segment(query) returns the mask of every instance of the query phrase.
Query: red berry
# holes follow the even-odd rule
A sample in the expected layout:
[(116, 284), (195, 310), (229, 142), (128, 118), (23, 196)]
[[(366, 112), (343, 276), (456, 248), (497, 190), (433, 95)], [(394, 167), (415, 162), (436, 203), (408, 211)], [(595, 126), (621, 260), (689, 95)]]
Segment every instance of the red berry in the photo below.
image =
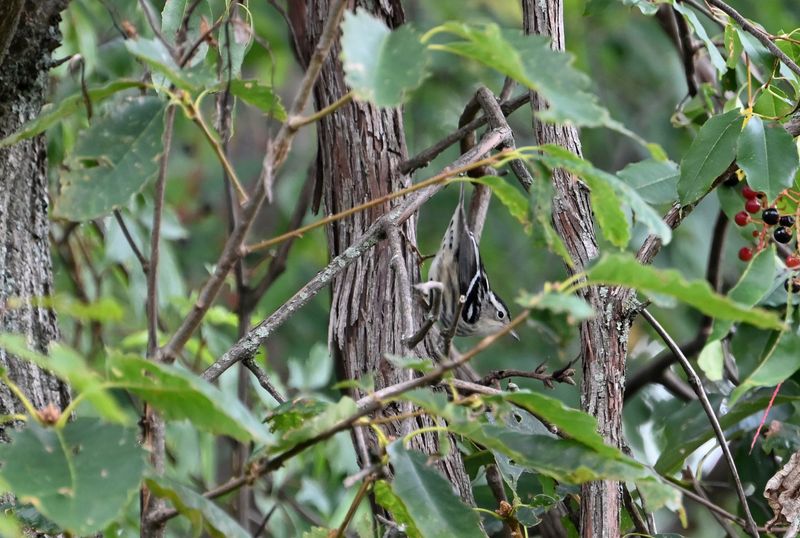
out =
[(750, 188), (749, 186), (745, 185), (742, 190), (742, 195), (747, 199), (754, 199), (756, 198), (758, 193)]
[(751, 220), (749, 214), (745, 211), (741, 211), (735, 215), (734, 219), (737, 225), (742, 227), (748, 224)]
[(742, 247), (738, 252), (738, 256), (740, 260), (746, 262), (751, 260), (753, 256), (753, 252), (750, 248), (746, 247)]
[(752, 236), (755, 238), (757, 238), (760, 234), (761, 233), (757, 230), (755, 230), (752, 232)]
[(794, 255), (790, 255), (785, 259), (785, 263), (788, 268), (795, 268), (800, 267), (800, 257), (798, 257)]
[(746, 211), (753, 214), (759, 212), (761, 209), (761, 205), (758, 200), (753, 198), (754, 199), (748, 199), (746, 203), (745, 202), (745, 207)]

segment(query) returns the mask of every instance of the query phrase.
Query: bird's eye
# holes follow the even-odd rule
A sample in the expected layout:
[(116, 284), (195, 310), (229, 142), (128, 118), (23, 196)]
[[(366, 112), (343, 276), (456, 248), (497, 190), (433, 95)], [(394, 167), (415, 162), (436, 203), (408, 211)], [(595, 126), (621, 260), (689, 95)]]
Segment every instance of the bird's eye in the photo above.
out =
[(502, 320), (505, 316), (505, 313), (502, 311), (498, 310), (497, 313), (497, 318)]

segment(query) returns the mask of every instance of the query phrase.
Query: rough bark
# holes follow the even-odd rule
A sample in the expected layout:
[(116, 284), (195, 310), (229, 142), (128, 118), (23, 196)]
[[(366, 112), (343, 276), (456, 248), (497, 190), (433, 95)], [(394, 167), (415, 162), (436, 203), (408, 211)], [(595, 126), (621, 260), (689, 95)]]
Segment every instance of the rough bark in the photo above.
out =
[[(48, 344), (58, 336), (55, 315), (51, 310), (32, 306), (29, 298), (47, 296), (52, 294), (52, 270), (49, 250), (47, 156), (45, 138), (40, 136), (0, 150), (0, 330), (26, 335), (29, 344), (40, 351), (46, 351)], [(16, 131), (25, 122), (37, 116), (44, 101), (51, 53), (59, 44), (59, 15), (67, 0), (29, 0), (24, 3), (17, 25), (2, 26), (2, 31), (15, 31), (13, 36), (0, 35), (0, 43), (8, 42), (8, 48), (0, 66), (0, 138)], [(70, 400), (67, 387), (52, 376), (28, 362), (21, 361), (0, 350), (0, 366), (7, 369), (10, 377), (30, 399), (37, 409), (51, 403), (61, 408)], [(20, 402), (0, 382), (0, 414), (23, 412)], [(9, 299), (21, 299), (21, 305), (9, 307)]]
[[(408, 354), (401, 340), (405, 333), (401, 305), (401, 293), (390, 263), (392, 256), (389, 242), (384, 241), (360, 258), (334, 279), (329, 327), (329, 344), (339, 371), (346, 379), (360, 379), (369, 374), (374, 376), (376, 389), (407, 380), (412, 373), (395, 368), (384, 358), (385, 354)], [(333, 214), (408, 186), (411, 179), (396, 172), (407, 153), (400, 110), (379, 108), (354, 101), (318, 122), (318, 187), (326, 214)], [(290, 2), (289, 16), (299, 45), (301, 59), (307, 61), (319, 37), (328, 8), (329, 0), (308, 0), (304, 3)], [(339, 255), (350, 245), (380, 216), (390, 210), (388, 204), (346, 218), (328, 227), (327, 232), (330, 256)], [(341, 47), (337, 43), (324, 66), (315, 90), (315, 106), (320, 109), (334, 102), (348, 92), (339, 58)], [(441, 468), (463, 499), (473, 502), (469, 480), (457, 450), (441, 461)], [(399, 0), (357, 0), (352, 7), (364, 7), (394, 28), (404, 22), (404, 14)], [(408, 243), (415, 244), (416, 217), (411, 217), (401, 228), (401, 242), (406, 270), (412, 283), (419, 281), (419, 269)], [(432, 423), (428, 416), (387, 424), (387, 435), (397, 436)], [(438, 447), (436, 434), (415, 436), (413, 442), (416, 448), (434, 454)], [(433, 356), (433, 350), (428, 343), (418, 345), (418, 352)], [(363, 464), (368, 455), (363, 445), (355, 447)], [(415, 303), (412, 319), (419, 320), (424, 316)], [(366, 430), (363, 435), (371, 436), (373, 432)]]
[[(591, 287), (584, 290), (584, 297), (593, 307), (598, 316), (580, 325), (583, 372), (581, 391), (582, 408), (597, 419), (599, 430), (609, 445), (621, 446), (621, 426), (624, 385), (624, 369), (631, 318), (628, 302), (632, 297), (621, 290), (611, 290), (601, 287)], [(575, 271), (581, 271), (587, 262), (599, 255), (588, 189), (579, 179), (563, 170), (556, 170), (552, 176), (556, 193), (553, 203), (554, 224), (575, 263)], [(581, 532), (584, 537), (619, 537), (619, 520), (621, 501), (621, 484), (611, 481), (585, 483), (581, 495)], [(552, 36), (552, 49), (564, 51), (563, 0), (522, 0), (526, 33)], [(573, 126), (545, 124), (534, 119), (534, 128), (538, 143), (556, 143), (580, 155), (581, 147), (577, 130)], [(545, 109), (548, 104), (532, 92), (532, 107), (534, 111)]]

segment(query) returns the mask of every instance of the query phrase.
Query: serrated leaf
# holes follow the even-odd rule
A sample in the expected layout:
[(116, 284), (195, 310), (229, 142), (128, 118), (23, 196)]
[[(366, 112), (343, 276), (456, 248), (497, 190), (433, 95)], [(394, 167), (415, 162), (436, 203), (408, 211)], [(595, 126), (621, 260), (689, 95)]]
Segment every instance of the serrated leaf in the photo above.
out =
[[(40, 134), (53, 125), (84, 108), (84, 96), (79, 93), (65, 98), (58, 102), (45, 105), (37, 117), (23, 126), (19, 131), (0, 140), (0, 148), (14, 144), (21, 140), (28, 139)], [(101, 87), (89, 88), (87, 92), (92, 103), (94, 104), (116, 93), (133, 88), (140, 88), (146, 85), (140, 81), (122, 79), (115, 81)]]
[(384, 480), (379, 480), (374, 483), (373, 492), (377, 503), (391, 514), (394, 521), (399, 525), (403, 525), (405, 534), (410, 538), (422, 538), (422, 536), (416, 527), (406, 507), (397, 495), (393, 492), (389, 483)]
[[(713, 429), (709, 425), (707, 417), (698, 401), (691, 401), (677, 411), (671, 410), (668, 420), (658, 417), (657, 423), (664, 425), (665, 445), (670, 448), (662, 452), (655, 466), (657, 472), (669, 475), (679, 470), (688, 456), (714, 436)], [(752, 393), (742, 398), (734, 405), (728, 406), (725, 401), (726, 413), (720, 413), (720, 407), (723, 402), (722, 398), (716, 395), (711, 395), (712, 405), (723, 429), (727, 431), (744, 419), (765, 409), (769, 404), (772, 394), (772, 389), (764, 389)], [(774, 405), (800, 401), (800, 396), (797, 385), (793, 383), (786, 383), (774, 401)]]
[(284, 402), (270, 412), (264, 421), (271, 424), (270, 431), (275, 432), (275, 431), (282, 432), (301, 427), (305, 421), (320, 414), (331, 404), (320, 400), (307, 398), (300, 398), (295, 400)]
[[(102, 216), (127, 203), (130, 198), (141, 190), (149, 179), (157, 173), (159, 157), (163, 150), (162, 140), (164, 103), (156, 97), (144, 97), (129, 100), (81, 133), (69, 160), (70, 170), (61, 175), (61, 193), (57, 200), (54, 212), (57, 216), (75, 221), (89, 220)], [(94, 166), (84, 166), (88, 163)]]
[(145, 479), (148, 486), (156, 495), (170, 500), (178, 511), (189, 519), (194, 525), (199, 526), (199, 522), (205, 522), (205, 527), (211, 536), (218, 538), (247, 538), (251, 535), (246, 531), (224, 510), (218, 506), (211, 500), (190, 488), (163, 476), (150, 476)]
[(745, 171), (748, 183), (755, 191), (764, 191), (769, 201), (775, 201), (782, 191), (792, 186), (795, 174), (800, 164), (797, 147), (792, 136), (779, 126), (766, 127), (759, 116), (752, 116), (745, 126), (738, 139), (736, 160), (741, 169)]
[(703, 313), (716, 318), (745, 322), (761, 328), (781, 329), (784, 324), (774, 313), (740, 304), (714, 292), (705, 280), (686, 281), (678, 270), (663, 270), (641, 264), (631, 254), (614, 254), (603, 256), (587, 273), (588, 282), (596, 284), (617, 285), (633, 288), (640, 291), (658, 293), (673, 297), (695, 308)]
[(619, 450), (606, 444), (598, 431), (597, 422), (595, 418), (579, 410), (568, 407), (560, 400), (535, 392), (520, 391), (516, 392), (503, 393), (499, 398), (517, 405), (525, 409), (535, 416), (555, 426), (568, 437), (580, 442), (593, 449), (599, 454), (611, 457), (618, 457)]
[(785, 330), (774, 342), (770, 341), (754, 371), (741, 382), (732, 392), (730, 398), (730, 404), (734, 405), (743, 395), (753, 388), (763, 386), (774, 386), (786, 380), (800, 368), (799, 356), (800, 358), (800, 335)]
[(680, 177), (677, 188), (681, 203), (685, 204), (693, 202), (699, 198), (710, 189), (715, 179), (725, 171), (733, 161), (736, 153), (736, 141), (741, 130), (743, 118), (738, 110), (733, 110), (724, 114), (712, 117), (703, 125), (680, 164)]
[(254, 440), (265, 444), (268, 440), (265, 428), (238, 399), (222, 391), (198, 376), (175, 367), (132, 356), (113, 356), (108, 359), (109, 377), (115, 385), (125, 389), (145, 400), (162, 413), (168, 420), (190, 420), (196, 428), (216, 434), (227, 435), (244, 442)]
[(658, 236), (665, 245), (670, 242), (672, 235), (671, 229), (656, 211), (639, 196), (635, 189), (614, 175), (596, 168), (590, 163), (560, 146), (550, 144), (540, 147), (544, 153), (531, 155), (531, 158), (540, 160), (551, 169), (563, 168), (583, 179), (591, 189), (591, 199), (595, 215), (606, 237), (616, 245), (622, 247), (626, 246), (630, 236), (627, 220), (621, 208), (622, 203), (629, 206), (634, 213), (637, 220), (647, 228), (649, 232)]
[(365, 9), (359, 9), (354, 13), (346, 12), (342, 23), (341, 54), (346, 81), (359, 99), (366, 100), (380, 107), (392, 107), (401, 105), (409, 91), (419, 86), (423, 80), (428, 59), (425, 46), (420, 42), (420, 36), (410, 27), (406, 25), (391, 31), (384, 22), (370, 14)]
[(477, 26), (454, 22), (448, 22), (432, 30), (428, 35), (445, 33), (462, 38), (462, 41), (451, 41), (445, 44), (431, 45), (433, 49), (449, 52), (475, 60), (512, 78), (529, 88), (541, 93), (548, 103), (550, 108), (537, 114), (543, 121), (563, 123), (568, 122), (581, 126), (609, 126), (616, 129), (618, 125), (612, 120), (607, 110), (598, 104), (597, 98), (589, 92), (590, 80), (586, 75), (573, 67), (574, 58), (570, 54), (553, 51), (550, 47), (550, 38), (536, 35), (525, 35), (520, 31), (504, 30), (493, 24)]
[(327, 405), (324, 410), (318, 413), (313, 417), (306, 420), (297, 428), (285, 431), (277, 443), (273, 443), (269, 448), (270, 453), (275, 453), (285, 451), (326, 431), (340, 422), (354, 415), (358, 410), (354, 401), (348, 397), (343, 397), (339, 402)]
[(485, 176), (477, 179), (470, 179), (471, 182), (482, 184), (490, 187), (497, 198), (506, 208), (515, 219), (526, 227), (530, 226), (529, 214), (530, 208), (529, 202), (525, 195), (507, 181), (500, 177), (496, 176)]
[(677, 191), (677, 183), (680, 176), (678, 165), (671, 161), (660, 161), (649, 159), (628, 165), (617, 173), (618, 177), (635, 189), (644, 201), (651, 204), (665, 204), (674, 202), (678, 198)]
[(101, 530), (118, 516), (138, 488), (144, 466), (144, 453), (137, 441), (137, 430), (100, 422), (96, 419), (78, 418), (61, 429), (43, 428), (33, 421), (22, 431), (7, 430), (12, 443), (0, 447), (0, 477), (23, 503), (31, 502), (44, 515), (63, 528), (79, 536), (91, 535)]
[[(770, 247), (758, 252), (748, 265), (737, 283), (727, 294), (729, 299), (745, 306), (755, 306), (771, 292), (775, 275), (779, 267), (774, 247)], [(727, 335), (733, 324), (731, 320), (715, 320), (709, 340), (716, 340), (721, 339)]]
[(93, 406), (100, 416), (109, 421), (121, 424), (129, 424), (131, 420), (118, 404), (116, 400), (105, 388), (104, 380), (90, 368), (86, 360), (74, 350), (63, 344), (56, 342), (51, 344), (47, 356), (29, 348), (26, 337), (19, 335), (5, 333), (0, 335), (0, 346), (8, 352), (52, 372), (58, 377), (66, 382)]
[(421, 535), (427, 538), (449, 538), (457, 536), (461, 538), (484, 537), (477, 514), (468, 507), (453, 493), (452, 486), (444, 477), (426, 463), (428, 457), (420, 452), (407, 450), (403, 445), (403, 441), (399, 440), (390, 444), (386, 449), (395, 472), (392, 490), (408, 509), (408, 513)]
[(258, 108), (268, 115), (282, 122), (287, 119), (287, 114), (278, 96), (271, 87), (262, 85), (256, 80), (232, 80), (230, 84), (230, 90), (233, 95), (241, 99), (248, 104)]

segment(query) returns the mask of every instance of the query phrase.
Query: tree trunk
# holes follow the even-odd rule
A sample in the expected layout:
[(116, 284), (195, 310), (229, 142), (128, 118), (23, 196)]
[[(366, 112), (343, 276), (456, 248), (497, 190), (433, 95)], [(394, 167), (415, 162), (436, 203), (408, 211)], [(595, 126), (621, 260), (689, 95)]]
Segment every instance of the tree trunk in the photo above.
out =
[[(584, 297), (592, 306), (597, 315), (581, 325), (581, 341), (583, 372), (581, 399), (583, 409), (597, 419), (599, 431), (609, 445), (620, 447), (622, 439), (621, 421), (624, 386), (624, 369), (631, 318), (627, 305), (630, 295), (623, 291), (592, 287), (583, 291)], [(554, 225), (574, 260), (576, 272), (582, 271), (588, 262), (599, 255), (588, 189), (578, 178), (563, 170), (553, 172), (553, 182), (556, 193), (553, 203)], [(618, 537), (621, 500), (621, 488), (618, 482), (604, 481), (585, 484), (581, 492), (581, 532), (584, 537)], [(564, 50), (563, 0), (522, 0), (525, 33), (551, 36), (553, 50)], [(545, 124), (533, 119), (538, 144), (557, 143), (580, 156), (581, 148), (577, 130), (573, 126)], [(535, 112), (548, 107), (541, 97), (532, 92), (532, 107)]]
[[(46, 142), (43, 135), (0, 150), (0, 293), (0, 331), (25, 334), (29, 344), (39, 351), (46, 352), (48, 344), (59, 335), (53, 310), (31, 306), (31, 298), (52, 295), (52, 270), (49, 247), (48, 220), (48, 186)], [(45, 99), (51, 53), (59, 44), (60, 37), (58, 25), (66, 0), (13, 0), (0, 7), (0, 139), (14, 132), (22, 125), (37, 116)], [(0, 366), (6, 369), (11, 380), (20, 387), (38, 410), (51, 403), (63, 409), (69, 399), (69, 392), (64, 384), (32, 364), (12, 357), (0, 349)], [(24, 412), (21, 405), (4, 384), (0, 383), (0, 414)], [(9, 299), (20, 299), (21, 305), (8, 306)]]
[[(393, 253), (385, 240), (353, 263), (333, 280), (329, 335), (331, 352), (339, 370), (348, 379), (359, 379), (373, 374), (377, 389), (409, 379), (411, 372), (396, 368), (384, 358), (385, 354), (409, 354), (402, 341), (405, 331), (401, 309), (401, 292), (390, 264)], [(400, 109), (380, 109), (369, 104), (352, 102), (318, 122), (318, 185), (327, 214), (333, 214), (408, 186), (411, 178), (397, 173), (397, 166), (407, 155)], [(302, 60), (307, 62), (319, 38), (329, 6), (329, 0), (307, 0), (303, 6), (301, 2), (290, 2), (290, 17)], [(379, 217), (390, 209), (389, 203), (335, 222), (327, 228), (330, 257), (341, 254)], [(348, 92), (339, 58), (341, 48), (337, 42), (325, 63), (315, 89), (315, 108), (320, 109), (336, 101)], [(474, 503), (469, 480), (457, 449), (440, 462), (440, 467), (466, 502)], [(405, 17), (399, 0), (359, 0), (353, 3), (366, 9), (385, 21), (390, 28), (404, 23)], [(411, 217), (400, 229), (403, 261), (412, 283), (419, 281), (419, 269), (408, 243), (415, 244), (416, 217)], [(387, 424), (387, 435), (396, 437), (432, 422), (427, 416)], [(434, 454), (438, 448), (437, 434), (426, 434), (413, 437), (415, 448)], [(358, 454), (362, 464), (368, 463), (368, 448), (359, 440), (373, 435), (366, 429), (355, 435)], [(429, 340), (417, 347), (417, 353), (434, 356)], [(412, 317), (420, 321), (424, 315), (415, 303)], [(374, 438), (366, 441), (374, 447)]]

